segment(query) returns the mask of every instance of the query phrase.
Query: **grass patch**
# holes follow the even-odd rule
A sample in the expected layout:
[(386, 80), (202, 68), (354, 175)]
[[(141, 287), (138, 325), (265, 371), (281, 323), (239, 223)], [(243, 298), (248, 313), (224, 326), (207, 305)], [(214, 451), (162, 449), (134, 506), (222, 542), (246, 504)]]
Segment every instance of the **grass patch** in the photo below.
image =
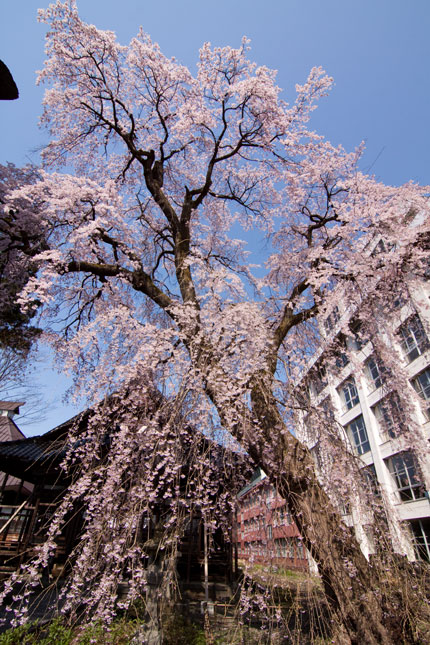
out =
[(259, 564), (259, 563), (250, 564), (245, 562), (239, 562), (240, 566), (247, 575), (256, 582), (272, 587), (289, 588), (289, 589), (299, 591), (304, 589), (318, 591), (322, 589), (320, 578), (307, 572), (293, 570), (276, 565)]

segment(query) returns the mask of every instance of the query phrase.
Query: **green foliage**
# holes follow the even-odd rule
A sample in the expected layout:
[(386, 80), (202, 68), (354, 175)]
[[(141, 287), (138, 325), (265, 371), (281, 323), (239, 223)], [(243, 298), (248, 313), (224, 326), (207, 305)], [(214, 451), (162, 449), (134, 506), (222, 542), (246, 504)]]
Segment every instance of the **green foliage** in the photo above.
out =
[[(109, 630), (100, 622), (75, 628), (68, 627), (57, 617), (48, 625), (43, 627), (33, 623), (11, 629), (0, 635), (0, 645), (128, 645), (136, 632), (139, 622), (124, 618), (114, 621)], [(199, 641), (194, 645), (200, 645)]]
[(30, 625), (24, 625), (17, 628), (8, 630), (4, 633), (0, 635), (0, 645), (30, 645), (35, 642), (33, 633), (29, 633)]
[(83, 627), (73, 642), (73, 645), (128, 645), (136, 632), (139, 625), (139, 621), (133, 620), (126, 618), (122, 618), (113, 622), (108, 632), (103, 623), (99, 622), (88, 626)]
[(37, 622), (28, 624), (12, 629), (8, 630), (4, 633), (0, 635), (0, 645), (32, 645), (37, 643), (37, 645), (71, 645), (73, 636), (73, 630), (65, 626), (60, 619), (56, 618), (46, 626), (40, 626)]
[(40, 645), (70, 645), (73, 635), (73, 630), (65, 626), (60, 619), (56, 618), (50, 623), (46, 632), (42, 632), (38, 641), (35, 641)]

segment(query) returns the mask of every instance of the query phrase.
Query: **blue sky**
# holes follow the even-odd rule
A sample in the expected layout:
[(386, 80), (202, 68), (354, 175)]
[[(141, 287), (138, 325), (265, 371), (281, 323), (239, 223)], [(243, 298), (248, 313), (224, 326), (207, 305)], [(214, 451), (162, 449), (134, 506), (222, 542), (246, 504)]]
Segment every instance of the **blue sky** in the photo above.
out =
[[(82, 18), (102, 28), (115, 31), (121, 43), (127, 43), (141, 25), (159, 44), (166, 55), (174, 56), (193, 70), (200, 45), (207, 40), (216, 45), (239, 45), (243, 34), (251, 39), (251, 57), (258, 63), (278, 70), (278, 83), (285, 91), (285, 99), (293, 98), (295, 84), (303, 82), (312, 66), (321, 65), (335, 80), (335, 88), (314, 114), (313, 127), (334, 143), (353, 149), (363, 140), (367, 143), (362, 166), (387, 183), (397, 185), (411, 180), (430, 185), (430, 131), (428, 122), (430, 111), (430, 0), (269, 0), (264, 3), (253, 0), (165, 0), (161, 3), (145, 0), (77, 0)], [(36, 21), (37, 8), (46, 5), (43, 0), (26, 0), (22, 2), (2, 0), (0, 4), (0, 57), (12, 71), (20, 92), (20, 100), (0, 103), (0, 164), (10, 160), (18, 165), (38, 160), (38, 151), (48, 136), (37, 128), (44, 88), (35, 87), (35, 71), (43, 66), (45, 28)], [(47, 384), (46, 399), (49, 412), (45, 423), (26, 429), (31, 434), (46, 431), (72, 414), (74, 409), (60, 404), (65, 382), (45, 370), (38, 378)]]

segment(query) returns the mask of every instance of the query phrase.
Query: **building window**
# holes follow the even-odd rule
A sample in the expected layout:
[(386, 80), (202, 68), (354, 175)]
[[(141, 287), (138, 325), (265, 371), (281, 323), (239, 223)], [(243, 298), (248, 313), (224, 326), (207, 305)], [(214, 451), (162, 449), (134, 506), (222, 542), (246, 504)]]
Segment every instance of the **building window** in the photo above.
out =
[(374, 388), (377, 389), (381, 387), (383, 383), (382, 372), (380, 366), (374, 356), (371, 356), (366, 362), (366, 370), (368, 379)]
[[(324, 417), (324, 421), (329, 423), (335, 421), (335, 414), (333, 406), (330, 397), (326, 397), (319, 405), (320, 410), (323, 411)], [(318, 411), (318, 416), (320, 419), (321, 415)]]
[(349, 361), (347, 354), (341, 351), (336, 355), (335, 359), (335, 363), (337, 368), (341, 369), (347, 365), (348, 365)]
[(280, 540), (281, 544), (281, 556), (283, 557), (287, 557), (287, 553), (286, 540), (287, 539), (283, 538)]
[(368, 438), (367, 431), (364, 420), (362, 415), (360, 415), (349, 424), (348, 423), (347, 430), (349, 435), (352, 441), (353, 446), (358, 455), (361, 455), (365, 453), (370, 451), (370, 446)]
[[(386, 245), (383, 239), (380, 239), (373, 250), (371, 254), (372, 258), (382, 253), (386, 253), (387, 251)], [(391, 250), (392, 246), (391, 244), (391, 248), (388, 250)]]
[[(430, 368), (427, 368), (412, 380), (412, 384), (414, 388), (421, 398), (426, 401), (430, 402)], [(428, 419), (430, 419), (430, 407), (426, 407), (425, 413)]]
[(368, 339), (364, 337), (362, 329), (362, 325), (360, 321), (355, 321), (349, 324), (351, 335), (346, 336), (346, 347), (350, 350), (357, 351), (361, 349), (366, 344)]
[(403, 294), (397, 294), (393, 302), (393, 308), (397, 310), (398, 309), (399, 309), (405, 305), (407, 301), (407, 297)]
[(296, 542), (297, 552), (297, 558), (299, 559), (303, 559), (304, 557), (304, 549), (302, 540), (299, 538), (298, 537)]
[(429, 342), (425, 331), (419, 316), (416, 314), (403, 323), (399, 330), (401, 344), (406, 360), (410, 363), (423, 353), (429, 346)]
[(376, 258), (377, 256), (381, 256), (377, 259), (376, 264), (376, 268), (380, 268), (384, 266), (385, 259), (382, 256), (392, 251), (395, 247), (394, 243), (380, 239), (371, 254), (371, 256)]
[(424, 498), (425, 494), (424, 486), (419, 475), (414, 457), (411, 452), (404, 452), (393, 456), (387, 460), (389, 470), (395, 482), (401, 501), (406, 502)]
[(341, 399), (343, 404), (343, 411), (349, 410), (359, 403), (359, 398), (354, 378), (351, 377), (342, 384), (338, 390)]
[(295, 555), (295, 551), (294, 546), (295, 539), (293, 538), (289, 538), (288, 541), (289, 551), (289, 555), (290, 559), (294, 559)]
[(326, 374), (326, 370), (324, 366), (320, 363), (313, 366), (309, 373), (308, 379), (309, 387), (309, 394), (314, 397), (318, 396), (327, 385)]
[(349, 358), (347, 353), (348, 349), (346, 337), (342, 332), (337, 337), (335, 341), (332, 349), (335, 362), (336, 366), (340, 369), (346, 366), (349, 362)]
[(428, 518), (421, 519), (410, 521), (410, 525), (412, 533), (412, 539), (417, 559), (430, 562), (430, 519)]
[(381, 492), (376, 472), (374, 464), (370, 464), (370, 465), (362, 469), (361, 471), (368, 489), (371, 494), (376, 498), (381, 498)]
[(337, 323), (340, 319), (340, 314), (339, 310), (337, 306), (335, 306), (333, 310), (327, 317), (324, 321), (324, 328), (327, 336), (331, 331), (332, 331)]
[(396, 436), (396, 422), (398, 426), (402, 425), (401, 413), (398, 406), (393, 397), (386, 397), (371, 409), (374, 414), (378, 425), (378, 427), (380, 436), (383, 441), (385, 441)]
[(272, 540), (272, 526), (270, 525), (268, 526), (267, 527), (267, 533), (268, 539)]

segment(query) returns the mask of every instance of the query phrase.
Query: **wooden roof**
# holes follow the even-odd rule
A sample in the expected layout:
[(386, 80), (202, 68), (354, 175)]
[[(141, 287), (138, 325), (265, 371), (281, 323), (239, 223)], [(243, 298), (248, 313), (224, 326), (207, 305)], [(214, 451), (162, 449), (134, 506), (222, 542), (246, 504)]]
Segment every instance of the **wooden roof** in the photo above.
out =
[[(73, 427), (76, 445), (87, 439), (78, 437), (88, 426), (89, 420), (94, 413), (93, 409), (89, 408), (43, 435), (0, 443), (0, 470), (35, 484), (43, 481), (48, 484), (61, 483), (67, 485), (68, 481), (60, 466), (68, 450), (73, 447), (70, 443), (70, 432)], [(201, 449), (211, 446), (219, 449), (219, 459), (225, 451), (230, 452), (227, 448), (219, 445), (204, 434), (200, 434)], [(244, 469), (244, 455), (233, 453), (236, 457), (238, 466)], [(155, 409), (161, 399), (161, 394), (155, 391), (152, 402)], [(104, 437), (106, 450), (108, 450), (110, 441), (109, 430)], [(118, 422), (114, 415), (111, 420), (112, 426), (116, 426)], [(188, 470), (186, 460), (183, 465), (184, 471)], [(145, 409), (147, 404), (143, 404), (141, 409)], [(246, 470), (250, 469), (247, 464)]]
[(33, 483), (37, 483), (41, 481), (48, 483), (54, 483), (58, 477), (58, 466), (64, 454), (64, 441), (57, 445), (49, 440), (43, 440), (43, 437), (33, 437), (16, 441), (9, 441), (0, 444), (0, 470), (20, 479)]
[(16, 414), (19, 414), (19, 407), (23, 405), (24, 405), (25, 402), (7, 401), (0, 401), (0, 410), (7, 411), (11, 411)]
[[(0, 442), (15, 443), (25, 440), (25, 436), (21, 431), (13, 420), (8, 416), (0, 416)], [(18, 409), (22, 402), (0, 401), (0, 409), (8, 411), (10, 410), (17, 413)], [(18, 488), (22, 478), (21, 476), (16, 477), (12, 476), (12, 473), (8, 473), (6, 488), (9, 489)], [(0, 469), (0, 484), (2, 485), (4, 481), (5, 473), (1, 471), (1, 466)]]
[(6, 416), (0, 416), (0, 441), (3, 442), (21, 440), (25, 439), (25, 436), (14, 422), (12, 419)]

